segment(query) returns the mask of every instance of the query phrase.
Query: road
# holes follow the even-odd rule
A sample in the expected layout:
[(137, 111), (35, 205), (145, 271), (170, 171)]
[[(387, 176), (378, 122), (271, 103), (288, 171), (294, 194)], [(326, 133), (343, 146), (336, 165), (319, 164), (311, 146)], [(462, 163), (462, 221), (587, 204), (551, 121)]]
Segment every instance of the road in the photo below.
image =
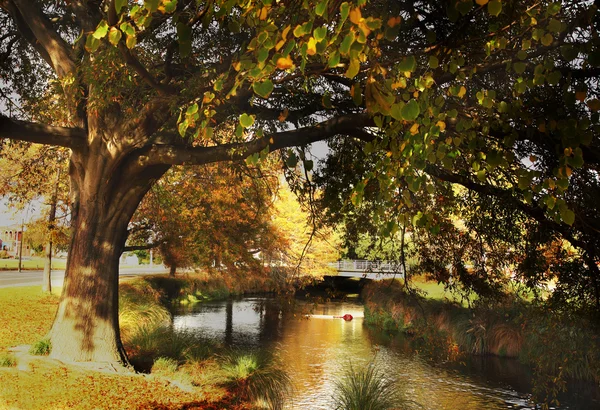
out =
[[(42, 270), (23, 270), (22, 272), (12, 271), (0, 271), (0, 288), (24, 286), (32, 286), (41, 285), (43, 272)], [(152, 268), (148, 266), (144, 266), (129, 268), (120, 268), (120, 277), (126, 277), (137, 276), (143, 274), (160, 274), (167, 273), (168, 269), (160, 265)], [(52, 275), (52, 287), (62, 287), (64, 279), (64, 270), (53, 270)]]

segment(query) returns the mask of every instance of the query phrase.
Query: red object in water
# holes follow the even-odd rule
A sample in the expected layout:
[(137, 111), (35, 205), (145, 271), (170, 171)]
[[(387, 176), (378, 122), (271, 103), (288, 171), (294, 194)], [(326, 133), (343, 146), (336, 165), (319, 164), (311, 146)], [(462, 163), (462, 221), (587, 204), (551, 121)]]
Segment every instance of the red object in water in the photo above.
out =
[(351, 321), (353, 318), (354, 317), (350, 314), (345, 314), (345, 315), (341, 317), (346, 321)]

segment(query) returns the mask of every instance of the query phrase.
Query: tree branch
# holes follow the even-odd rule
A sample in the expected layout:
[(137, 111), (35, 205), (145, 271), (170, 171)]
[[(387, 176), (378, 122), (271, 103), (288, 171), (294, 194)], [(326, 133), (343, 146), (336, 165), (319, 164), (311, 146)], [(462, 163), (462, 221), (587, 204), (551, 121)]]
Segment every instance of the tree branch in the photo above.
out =
[(125, 252), (129, 252), (139, 250), (147, 250), (156, 248), (165, 242), (158, 242), (160, 243), (155, 243), (143, 245), (127, 246), (124, 247), (122, 253)]
[(588, 246), (585, 241), (577, 239), (571, 229), (567, 226), (556, 222), (546, 217), (544, 210), (537, 206), (530, 205), (518, 199), (508, 190), (493, 186), (480, 184), (472, 181), (465, 176), (452, 173), (431, 165), (426, 165), (425, 172), (429, 175), (440, 180), (461, 185), (466, 188), (477, 193), (502, 198), (504, 199), (513, 207), (520, 210), (540, 223), (550, 227), (556, 232), (560, 234), (574, 246), (578, 247), (584, 251), (589, 252)]
[(70, 48), (67, 44), (53, 28), (51, 23), (36, 4), (29, 0), (12, 0), (8, 3), (13, 3), (19, 11), (24, 21), (31, 31), (37, 42), (43, 47), (49, 58), (51, 65), (60, 79), (70, 74), (75, 72), (76, 66), (70, 52)]
[(42, 144), (60, 146), (73, 149), (80, 149), (84, 147), (86, 143), (86, 135), (85, 131), (79, 128), (72, 128), (52, 126), (23, 121), (14, 120), (0, 114), (0, 138), (5, 138)]
[(251, 155), (268, 148), (269, 152), (288, 147), (305, 145), (341, 134), (352, 136), (364, 140), (371, 141), (374, 137), (362, 128), (372, 125), (372, 121), (367, 114), (356, 114), (333, 118), (315, 125), (298, 129), (270, 134), (258, 139), (243, 143), (234, 143), (208, 147), (190, 147), (166, 145), (153, 145), (142, 151), (138, 157), (139, 164), (144, 166), (157, 165), (199, 165), (216, 162), (241, 160)]

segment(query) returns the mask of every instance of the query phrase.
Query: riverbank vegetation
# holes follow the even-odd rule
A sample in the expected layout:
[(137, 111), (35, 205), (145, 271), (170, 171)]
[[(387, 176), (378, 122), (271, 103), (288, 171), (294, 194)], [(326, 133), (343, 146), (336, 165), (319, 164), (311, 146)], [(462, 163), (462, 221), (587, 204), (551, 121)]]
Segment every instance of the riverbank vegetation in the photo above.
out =
[(569, 380), (582, 380), (600, 384), (600, 332), (594, 320), (568, 310), (556, 310), (543, 303), (521, 298), (513, 294), (492, 300), (478, 299), (473, 302), (471, 307), (466, 307), (454, 301), (425, 298), (414, 293), (408, 293), (400, 281), (383, 281), (369, 284), (364, 290), (366, 323), (391, 332), (401, 332), (411, 337), (415, 351), (438, 360), (458, 360), (465, 354), (490, 355), (517, 359), (531, 366), (534, 372), (534, 399), (543, 402), (549, 402), (555, 399), (557, 394), (564, 390)]

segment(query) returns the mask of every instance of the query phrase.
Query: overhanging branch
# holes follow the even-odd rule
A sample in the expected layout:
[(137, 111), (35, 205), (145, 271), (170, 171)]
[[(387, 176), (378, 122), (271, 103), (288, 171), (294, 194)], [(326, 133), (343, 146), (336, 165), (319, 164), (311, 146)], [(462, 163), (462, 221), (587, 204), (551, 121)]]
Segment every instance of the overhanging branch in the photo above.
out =
[(271, 134), (258, 139), (243, 143), (233, 143), (210, 147), (190, 147), (166, 145), (154, 145), (148, 148), (138, 156), (140, 165), (199, 165), (216, 162), (241, 160), (253, 154), (258, 153), (268, 148), (269, 152), (289, 147), (306, 145), (338, 135), (347, 135), (369, 141), (375, 138), (363, 128), (372, 125), (372, 120), (366, 113), (336, 117), (312, 126)]
[(42, 144), (59, 146), (74, 149), (79, 149), (84, 147), (86, 142), (86, 135), (85, 131), (79, 128), (71, 128), (45, 125), (23, 121), (14, 120), (0, 114), (0, 138), (5, 138)]

